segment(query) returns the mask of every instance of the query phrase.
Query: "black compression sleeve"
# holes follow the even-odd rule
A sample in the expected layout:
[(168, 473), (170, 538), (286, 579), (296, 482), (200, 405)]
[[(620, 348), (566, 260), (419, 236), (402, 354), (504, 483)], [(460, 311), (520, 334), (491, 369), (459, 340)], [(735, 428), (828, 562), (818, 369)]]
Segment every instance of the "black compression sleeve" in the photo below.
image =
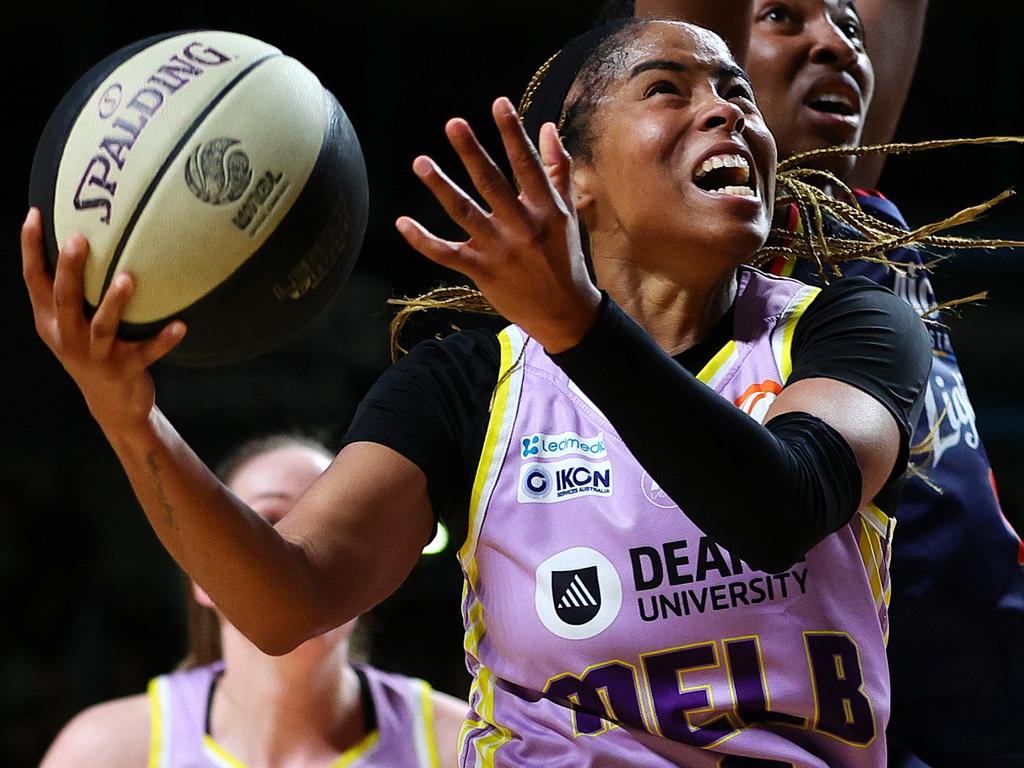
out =
[(700, 528), (753, 567), (770, 572), (785, 570), (828, 534), (847, 522), (855, 512), (860, 499), (861, 477), (855, 457), (842, 436), (823, 421), (804, 413), (785, 414), (764, 427), (706, 386), (666, 355), (646, 332), (606, 297), (597, 323), (578, 346), (552, 358), (604, 412), (644, 468)]

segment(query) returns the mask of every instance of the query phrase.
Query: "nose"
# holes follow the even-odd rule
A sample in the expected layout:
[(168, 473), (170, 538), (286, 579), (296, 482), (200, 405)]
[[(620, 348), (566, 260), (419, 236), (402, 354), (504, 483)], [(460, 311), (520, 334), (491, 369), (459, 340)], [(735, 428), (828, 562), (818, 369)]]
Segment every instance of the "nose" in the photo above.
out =
[(698, 123), (700, 130), (709, 131), (723, 129), (729, 133), (740, 133), (744, 130), (745, 122), (744, 114), (738, 105), (715, 96), (713, 100), (701, 115)]
[(813, 37), (809, 57), (810, 61), (817, 64), (832, 65), (841, 70), (849, 69), (856, 63), (859, 53), (858, 49), (854, 44), (836, 25), (832, 19), (827, 17), (819, 19), (813, 26)]

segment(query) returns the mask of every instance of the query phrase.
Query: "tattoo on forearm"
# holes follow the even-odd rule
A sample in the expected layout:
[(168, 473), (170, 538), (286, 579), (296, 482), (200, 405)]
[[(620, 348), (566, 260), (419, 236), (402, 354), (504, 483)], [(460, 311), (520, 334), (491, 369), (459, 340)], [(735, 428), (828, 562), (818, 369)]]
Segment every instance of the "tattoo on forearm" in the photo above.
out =
[(146, 460), (151, 472), (151, 476), (154, 482), (157, 499), (161, 505), (164, 511), (164, 518), (167, 525), (175, 531), (179, 530), (175, 515), (175, 510), (167, 498), (160, 475), (160, 469), (157, 463), (155, 452), (151, 452), (146, 455)]

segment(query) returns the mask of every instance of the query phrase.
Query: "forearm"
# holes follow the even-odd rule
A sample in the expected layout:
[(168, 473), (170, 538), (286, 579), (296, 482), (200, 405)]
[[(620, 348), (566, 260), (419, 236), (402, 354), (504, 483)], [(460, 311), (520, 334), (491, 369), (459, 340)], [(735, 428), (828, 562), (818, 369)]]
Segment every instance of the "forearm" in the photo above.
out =
[[(811, 443), (792, 440), (809, 422), (793, 424), (791, 418), (779, 435), (760, 425), (666, 356), (643, 330), (614, 305), (606, 305), (597, 324), (577, 348), (553, 358), (605, 414), (636, 458), (689, 518), (723, 546), (755, 567), (772, 572), (784, 569), (853, 514), (860, 496), (860, 478), (856, 473), (856, 461), (848, 447), (817, 420), (810, 422)], [(614, 371), (604, 364), (595, 366), (592, 361), (616, 360)], [(823, 484), (813, 468), (830, 476)], [(824, 458), (805, 461), (807, 451)]]
[(139, 501), (161, 543), (185, 571), (208, 593), (225, 617), (267, 653), (281, 653), (326, 629), (328, 610), (317, 598), (321, 594), (313, 565), (302, 548), (290, 542), (227, 489), (199, 459), (155, 406), (148, 420), (134, 429), (104, 430), (126, 472)]

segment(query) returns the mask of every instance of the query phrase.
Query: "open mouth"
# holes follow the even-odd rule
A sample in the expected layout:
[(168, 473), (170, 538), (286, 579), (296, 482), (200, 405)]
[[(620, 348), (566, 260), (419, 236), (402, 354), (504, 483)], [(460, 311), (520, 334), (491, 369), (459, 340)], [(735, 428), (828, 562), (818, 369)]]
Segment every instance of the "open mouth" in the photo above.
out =
[(757, 194), (751, 182), (751, 176), (749, 162), (743, 157), (736, 154), (721, 154), (706, 158), (694, 176), (694, 183), (701, 189), (712, 194), (733, 195), (752, 197)]
[(847, 117), (853, 116), (857, 114), (857, 109), (851, 99), (844, 95), (836, 93), (823, 93), (807, 103), (810, 108), (820, 112)]

